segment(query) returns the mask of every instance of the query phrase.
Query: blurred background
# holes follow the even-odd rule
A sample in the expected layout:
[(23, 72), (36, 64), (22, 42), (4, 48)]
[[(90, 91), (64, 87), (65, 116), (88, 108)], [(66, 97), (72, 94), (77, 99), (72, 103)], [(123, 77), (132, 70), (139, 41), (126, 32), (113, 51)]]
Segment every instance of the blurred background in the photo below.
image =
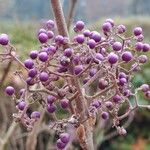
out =
[[(29, 51), (32, 49), (38, 49), (38, 41), (36, 38), (36, 34), (43, 20), (49, 19), (53, 19), (53, 16), (49, 0), (0, 0), (0, 33), (7, 33), (11, 38), (12, 44), (16, 46), (20, 59), (24, 60), (27, 56)], [(75, 7), (74, 13), (73, 22), (80, 20), (84, 21), (91, 30), (100, 30), (100, 26), (104, 20), (108, 18), (112, 18), (118, 24), (123, 24), (127, 26), (127, 34), (131, 34), (132, 30), (135, 26), (140, 26), (144, 29), (145, 42), (148, 42), (150, 45), (150, 0), (77, 0)], [(127, 130), (128, 133), (126, 137), (114, 136), (116, 137), (106, 139), (101, 145), (101, 150), (150, 150), (150, 111), (142, 109), (144, 110), (138, 110)], [(4, 65), (0, 65), (0, 73), (1, 81), (0, 86), (1, 90), (0, 95), (0, 119), (0, 132), (4, 129), (6, 130), (12, 120), (11, 113), (15, 111), (12, 107), (7, 113), (3, 108), (9, 106), (9, 100), (5, 96), (2, 91), (6, 85), (10, 84), (21, 87), (22, 86), (18, 79), (15, 79), (12, 74), (12, 72), (14, 65), (10, 65), (9, 71), (7, 71), (9, 63)], [(137, 87), (146, 82), (150, 84), (150, 62), (143, 66), (143, 70), (136, 75), (133, 80), (134, 87)], [(71, 0), (61, 0), (66, 18), (68, 18), (69, 10), (71, 6)], [(143, 96), (140, 96), (140, 103), (148, 103)], [(72, 35), (72, 31), (70, 28), (70, 32)], [(10, 142), (10, 146), (12, 144), (14, 142)], [(2, 75), (6, 72), (5, 76)]]

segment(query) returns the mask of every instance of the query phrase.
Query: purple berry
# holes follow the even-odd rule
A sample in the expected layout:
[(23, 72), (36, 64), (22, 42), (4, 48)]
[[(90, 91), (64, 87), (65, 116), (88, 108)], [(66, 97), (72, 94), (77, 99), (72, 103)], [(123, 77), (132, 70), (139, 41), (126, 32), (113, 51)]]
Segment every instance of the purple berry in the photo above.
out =
[(90, 49), (94, 49), (96, 45), (96, 42), (92, 39), (91, 39), (87, 42), (87, 46), (88, 45)]
[(28, 59), (24, 61), (24, 64), (26, 68), (31, 69), (33, 68), (34, 64), (32, 60), (30, 59)]
[(135, 72), (139, 71), (140, 69), (140, 68), (139, 64), (135, 63), (131, 65), (131, 70)]
[(41, 28), (40, 30), (39, 28), (38, 35), (42, 33), (48, 34), (47, 33), (47, 31), (43, 28)]
[(39, 41), (42, 43), (46, 43), (48, 41), (48, 37), (46, 33), (40, 33), (38, 36)]
[(46, 22), (46, 26), (48, 30), (50, 30), (54, 28), (55, 26), (55, 24), (53, 20), (49, 20)]
[(59, 137), (62, 142), (66, 144), (68, 143), (70, 139), (70, 135), (67, 133), (61, 133)]
[(71, 57), (73, 54), (74, 50), (71, 48), (67, 48), (66, 50), (65, 48), (64, 55), (64, 56), (69, 57)]
[(18, 109), (22, 111), (23, 110), (25, 109), (26, 105), (27, 104), (23, 101), (19, 102), (17, 105)]
[(119, 25), (117, 28), (117, 32), (120, 34), (124, 33), (126, 31), (126, 27), (123, 25)]
[(47, 52), (51, 54), (55, 54), (57, 50), (57, 48), (55, 46), (51, 45), (50, 45), (47, 50)]
[(109, 110), (112, 110), (113, 108), (113, 103), (109, 101), (107, 101), (106, 100), (105, 105)]
[(144, 38), (144, 37), (141, 33), (138, 37), (137, 35), (136, 38), (137, 42), (142, 42)]
[(90, 38), (94, 40), (96, 42), (100, 42), (101, 41), (101, 37), (100, 33), (99, 33), (95, 31), (94, 30), (91, 34)]
[(89, 37), (91, 34), (90, 30), (84, 30), (83, 34), (85, 37)]
[(104, 120), (108, 120), (109, 119), (109, 115), (108, 112), (102, 112), (101, 115)]
[[(98, 59), (98, 63), (100, 61), (102, 61), (104, 60), (104, 56), (102, 54), (98, 53), (96, 53), (95, 56), (94, 62), (95, 61), (97, 62)], [(96, 59), (97, 60), (95, 60), (95, 59)]]
[(47, 105), (47, 111), (50, 113), (54, 113), (56, 110), (56, 106), (53, 104), (49, 105)]
[(55, 36), (54, 35), (53, 31), (47, 31), (47, 35), (49, 39), (51, 39)]
[(144, 44), (143, 45), (143, 52), (147, 52), (150, 51), (150, 45), (146, 43)]
[(119, 56), (114, 53), (112, 51), (108, 56), (108, 62), (111, 64), (115, 64), (117, 62), (119, 58), (117, 57)]
[(127, 79), (125, 78), (120, 78), (119, 81), (119, 85), (123, 86), (123, 85), (127, 83)]
[(108, 81), (103, 79), (101, 79), (100, 78), (99, 83), (98, 85), (101, 90), (105, 89), (108, 85)]
[(53, 102), (57, 99), (53, 96), (51, 95), (48, 95), (47, 98), (47, 103), (50, 104), (55, 103)]
[(120, 72), (119, 74), (119, 78), (127, 78), (127, 76), (124, 72)]
[(33, 78), (37, 75), (37, 71), (34, 67), (33, 69), (30, 69), (28, 73), (28, 76), (32, 78)]
[(123, 52), (122, 56), (122, 60), (126, 62), (129, 62), (133, 57), (132, 53), (128, 51), (124, 52)]
[(120, 51), (122, 48), (122, 44), (119, 42), (115, 42), (112, 47), (114, 51)]
[(143, 49), (143, 43), (139, 42), (138, 41), (135, 45), (135, 50), (140, 51)]
[(116, 94), (113, 98), (113, 102), (115, 103), (119, 103), (121, 100), (121, 96), (117, 95)]
[(129, 97), (131, 93), (129, 89), (125, 89), (123, 93), (124, 96)]
[(135, 28), (134, 28), (133, 32), (135, 36), (140, 36), (138, 35), (142, 34), (142, 28), (141, 27), (137, 27)]
[(91, 70), (90, 68), (89, 74), (92, 78), (97, 72), (97, 69), (96, 68), (92, 68)]
[(46, 52), (42, 52), (38, 54), (38, 57), (40, 61), (45, 62), (48, 60), (48, 56)]
[(15, 91), (14, 87), (10, 86), (8, 86), (7, 88), (6, 86), (5, 92), (9, 95), (11, 96), (12, 95), (16, 92)]
[(84, 41), (84, 35), (80, 34), (76, 36), (76, 41), (80, 44), (82, 44)]
[(34, 85), (35, 82), (34, 82), (33, 78), (29, 77), (26, 79), (26, 83), (30, 86)]
[(30, 58), (32, 59), (36, 59), (38, 55), (38, 51), (36, 50), (32, 51), (30, 53)]
[(40, 117), (40, 113), (41, 112), (35, 111), (31, 113), (31, 118), (34, 119), (39, 119)]
[(55, 42), (59, 44), (64, 44), (64, 37), (61, 35), (57, 35), (55, 38)]
[(74, 67), (74, 71), (75, 75), (78, 75), (81, 71), (82, 73), (83, 67), (82, 65), (78, 65)]
[(146, 63), (148, 61), (148, 57), (145, 55), (140, 55), (138, 58), (139, 62), (142, 63)]
[(79, 31), (83, 30), (85, 25), (83, 21), (77, 21), (75, 25), (75, 28)]
[(114, 24), (114, 19), (113, 21), (110, 17), (108, 20), (107, 18), (105, 22), (109, 22), (113, 28)]
[(41, 72), (39, 75), (39, 77), (40, 81), (45, 82), (49, 79), (49, 77), (48, 73), (44, 72)]
[(0, 37), (0, 44), (4, 46), (8, 44), (9, 42), (9, 38), (7, 34), (1, 34)]
[(65, 56), (63, 56), (62, 58), (61, 56), (60, 63), (62, 66), (68, 66), (70, 62), (70, 58), (69, 58)]
[(62, 149), (61, 150), (65, 148), (66, 144), (64, 143), (59, 139), (58, 139), (56, 143), (58, 149)]
[(144, 85), (140, 85), (142, 86), (140, 87), (143, 92), (147, 92), (150, 88), (148, 84), (142, 84)]
[(110, 23), (108, 22), (107, 22), (103, 24), (102, 27), (103, 31), (106, 32), (110, 32), (112, 27)]
[(19, 94), (21, 97), (25, 92), (27, 90), (23, 89), (20, 89)]
[(96, 107), (94, 108), (99, 108), (101, 106), (101, 102), (97, 100), (96, 100), (92, 102), (92, 106)]
[(69, 104), (69, 100), (67, 99), (62, 99), (61, 101), (60, 99), (60, 104), (63, 109), (64, 109), (68, 108)]

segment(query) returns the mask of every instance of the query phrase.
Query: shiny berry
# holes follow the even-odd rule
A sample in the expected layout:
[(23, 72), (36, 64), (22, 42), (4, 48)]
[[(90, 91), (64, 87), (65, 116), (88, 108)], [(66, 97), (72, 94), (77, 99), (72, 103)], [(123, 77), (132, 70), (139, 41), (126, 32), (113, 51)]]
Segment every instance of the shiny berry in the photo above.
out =
[(24, 110), (26, 106), (26, 102), (22, 101), (17, 104), (17, 108), (20, 110)]
[(76, 36), (76, 41), (80, 44), (82, 44), (83, 43), (85, 39), (84, 40), (84, 35), (80, 34)]
[(85, 37), (89, 37), (91, 34), (90, 30), (84, 30), (83, 34)]
[(140, 51), (143, 49), (143, 43), (139, 42), (138, 41), (135, 45), (135, 50)]
[(113, 102), (115, 103), (119, 103), (121, 100), (121, 96), (117, 95), (116, 94), (113, 98)]
[(82, 65), (78, 65), (74, 67), (74, 71), (75, 75), (77, 75), (82, 72), (83, 68), (83, 66)]
[(64, 56), (69, 57), (71, 57), (72, 56), (74, 51), (73, 50), (72, 48), (68, 48), (64, 50)]
[(148, 61), (148, 57), (145, 55), (140, 55), (138, 58), (139, 62), (142, 63), (146, 63)]
[(69, 104), (69, 100), (67, 99), (64, 99), (60, 100), (60, 102), (61, 108), (65, 109), (68, 108)]
[(0, 44), (4, 46), (8, 44), (9, 42), (9, 38), (7, 34), (1, 34), (0, 37)]
[(108, 81), (103, 79), (101, 79), (100, 78), (99, 83), (98, 85), (101, 90), (105, 89), (108, 85)]
[(108, 56), (108, 62), (111, 64), (115, 64), (118, 60), (118, 55), (114, 54), (116, 53), (111, 52)]
[(28, 73), (28, 76), (32, 78), (33, 78), (37, 75), (37, 71), (34, 67), (33, 69), (30, 69)]
[(38, 51), (34, 50), (35, 51), (31, 51), (30, 54), (30, 58), (32, 59), (36, 59), (38, 55)]
[(46, 22), (46, 26), (48, 30), (50, 30), (54, 28), (55, 26), (55, 24), (53, 20), (49, 20)]
[(124, 33), (126, 31), (126, 27), (125, 26), (121, 24), (122, 25), (118, 25), (117, 28), (117, 32), (120, 34)]
[(54, 113), (56, 110), (56, 106), (53, 104), (49, 104), (51, 105), (47, 105), (47, 111), (50, 113)]
[(10, 86), (8, 86), (7, 88), (6, 86), (5, 92), (9, 95), (11, 96), (12, 95), (16, 92), (15, 91), (14, 87)]
[(55, 103), (53, 102), (57, 99), (53, 96), (51, 95), (48, 95), (47, 98), (47, 103), (50, 104)]
[(49, 77), (48, 73), (44, 72), (41, 72), (39, 75), (39, 77), (40, 81), (45, 82), (49, 79)]
[(31, 118), (34, 119), (39, 119), (40, 117), (40, 113), (41, 112), (35, 111), (31, 113)]
[(96, 45), (96, 42), (92, 39), (91, 39), (87, 42), (87, 46), (88, 45), (90, 49), (94, 49)]
[(128, 51), (124, 52), (123, 52), (122, 56), (122, 60), (126, 62), (129, 62), (133, 57), (132, 53)]
[(59, 139), (58, 139), (56, 143), (58, 149), (62, 149), (61, 150), (65, 148), (66, 144), (64, 143)]
[(143, 52), (147, 52), (150, 51), (150, 45), (146, 43), (144, 44), (143, 45)]
[(110, 32), (112, 27), (110, 23), (108, 22), (107, 22), (103, 24), (102, 27), (103, 31), (106, 32)]
[(33, 68), (34, 64), (32, 60), (30, 59), (28, 59), (24, 61), (24, 64), (26, 68), (31, 69)]
[(102, 119), (106, 120), (109, 119), (109, 114), (106, 112), (102, 112), (101, 115)]
[(51, 31), (47, 31), (47, 35), (49, 39), (52, 39), (54, 37), (54, 33)]
[(135, 28), (134, 28), (133, 32), (135, 36), (137, 36), (141, 34), (142, 34), (142, 28), (141, 27), (137, 27)]
[(95, 31), (94, 30), (91, 34), (90, 38), (94, 40), (96, 42), (100, 42), (101, 41), (101, 37), (100, 33), (99, 33)]
[(122, 44), (119, 42), (115, 42), (112, 47), (114, 51), (120, 51), (122, 48)]
[(40, 61), (45, 62), (48, 60), (48, 56), (46, 52), (42, 52), (38, 54), (38, 57)]
[(70, 139), (70, 135), (67, 133), (61, 133), (59, 137), (62, 142), (67, 144), (68, 143)]
[(140, 85), (142, 86), (140, 87), (143, 92), (147, 92), (150, 88), (148, 84), (142, 84), (144, 85)]
[(77, 21), (75, 25), (75, 28), (79, 31), (83, 30), (85, 25), (83, 21)]
[(42, 43), (46, 43), (48, 41), (48, 37), (46, 33), (40, 33), (38, 36), (39, 41)]

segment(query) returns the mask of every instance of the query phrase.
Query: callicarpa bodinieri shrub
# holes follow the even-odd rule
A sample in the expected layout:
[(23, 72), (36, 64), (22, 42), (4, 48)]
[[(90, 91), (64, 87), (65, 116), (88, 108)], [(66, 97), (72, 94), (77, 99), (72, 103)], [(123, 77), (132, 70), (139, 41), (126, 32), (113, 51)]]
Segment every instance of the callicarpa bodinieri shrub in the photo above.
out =
[[(13, 86), (6, 86), (5, 93), (9, 96), (11, 96), (16, 105), (17, 113), (12, 114), (15, 121), (23, 125), (28, 131), (32, 131), (34, 127), (45, 111), (51, 115), (52, 120), (49, 120), (49, 130), (54, 130), (58, 136), (56, 143), (56, 147), (59, 149), (64, 149), (75, 139), (77, 139), (82, 149), (94, 150), (93, 137), (94, 128), (98, 120), (103, 120), (106, 122), (111, 119), (113, 123), (112, 128), (115, 128), (119, 135), (125, 136), (127, 133), (126, 129), (122, 126), (121, 121), (125, 119), (139, 107), (150, 108), (150, 105), (140, 105), (136, 95), (141, 92), (144, 93), (145, 98), (150, 99), (150, 87), (146, 83), (135, 89), (132, 84), (132, 79), (137, 72), (141, 70), (141, 66), (148, 61), (147, 53), (150, 51), (150, 45), (143, 42), (144, 37), (143, 32), (141, 27), (135, 27), (132, 32), (131, 36), (127, 37), (125, 34), (127, 29), (124, 25), (117, 25), (112, 19), (108, 19), (100, 26), (99, 31), (91, 31), (87, 29), (83, 21), (77, 21), (73, 27), (74, 35), (71, 40), (68, 36), (61, 35), (59, 31), (60, 28), (58, 22), (59, 17), (55, 15), (56, 23), (52, 20), (48, 20), (38, 32), (36, 37), (39, 41), (39, 49), (30, 51), (29, 56), (24, 62), (20, 61), (16, 54), (14, 46), (11, 45), (11, 41), (7, 34), (0, 34), (0, 43), (4, 51), (0, 54), (2, 61), (13, 60), (17, 62), (27, 71), (27, 75), (23, 75), (20, 70), (14, 73), (21, 78), (24, 87), (18, 94)], [(42, 112), (36, 109), (31, 112), (28, 111), (32, 105), (41, 105), (42, 109)], [(66, 115), (61, 118), (60, 111), (57, 110), (65, 110)], [(125, 106), (125, 111), (120, 113), (120, 109)], [(72, 129), (73, 133), (68, 132), (68, 128)], [(131, 104), (131, 97), (135, 101)]]

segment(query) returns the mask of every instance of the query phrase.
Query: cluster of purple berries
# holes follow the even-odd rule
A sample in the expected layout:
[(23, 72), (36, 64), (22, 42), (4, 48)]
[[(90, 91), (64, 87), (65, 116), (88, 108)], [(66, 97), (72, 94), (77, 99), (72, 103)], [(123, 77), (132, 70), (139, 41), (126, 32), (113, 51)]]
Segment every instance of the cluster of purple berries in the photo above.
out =
[[(95, 31), (91, 31), (85, 28), (84, 22), (80, 21), (76, 22), (74, 27), (75, 35), (71, 40), (61, 35), (56, 35), (56, 27), (54, 21), (51, 20), (47, 21), (43, 28), (40, 29), (37, 35), (40, 45), (39, 50), (32, 50), (29, 55), (29, 59), (26, 59), (22, 65), (27, 70), (28, 74), (25, 80), (26, 85), (25, 89), (20, 91), (20, 97), (21, 101), (16, 106), (21, 114), (23, 114), (25, 120), (29, 125), (30, 120), (37, 120), (40, 116), (40, 112), (36, 111), (33, 111), (29, 118), (26, 112), (30, 104), (27, 98), (27, 94), (32, 94), (33, 100), (36, 94), (43, 94), (41, 98), (42, 100), (42, 106), (50, 113), (55, 113), (58, 105), (63, 109), (67, 109), (71, 112), (76, 114), (77, 107), (74, 101), (80, 97), (84, 97), (87, 102), (89, 110), (89, 116), (99, 112), (98, 109), (100, 109), (102, 119), (107, 120), (112, 117), (115, 120), (114, 125), (119, 133), (125, 134), (125, 129), (118, 124), (119, 118), (124, 118), (119, 116), (119, 108), (129, 101), (130, 96), (136, 96), (134, 92), (131, 89), (131, 81), (133, 74), (141, 69), (141, 65), (147, 62), (149, 60), (145, 53), (150, 51), (150, 45), (143, 42), (144, 37), (143, 32), (141, 27), (135, 27), (131, 37), (125, 37), (126, 27), (123, 25), (116, 25), (112, 19), (107, 19), (101, 27), (101, 32)], [(57, 146), (59, 149), (63, 149), (69, 141), (69, 135), (66, 133), (62, 133), (57, 141)], [(12, 56), (12, 49), (9, 43), (9, 37), (5, 34), (0, 34), (0, 44), (8, 47), (7, 55)], [(138, 89), (143, 91), (146, 97), (150, 99), (150, 90), (149, 85), (144, 84)], [(6, 89), (6, 93), (11, 96), (15, 95), (15, 89), (9, 85)], [(87, 92), (93, 83), (97, 88), (90, 93)], [(80, 82), (78, 87), (72, 82), (70, 80)], [(38, 89), (34, 89), (33, 85), (37, 85)], [(131, 110), (138, 106), (134, 106)], [(78, 123), (82, 123), (81, 119)]]
[(61, 133), (59, 136), (59, 138), (56, 143), (57, 147), (60, 149), (64, 149), (69, 142), (70, 138), (70, 135), (67, 133)]

